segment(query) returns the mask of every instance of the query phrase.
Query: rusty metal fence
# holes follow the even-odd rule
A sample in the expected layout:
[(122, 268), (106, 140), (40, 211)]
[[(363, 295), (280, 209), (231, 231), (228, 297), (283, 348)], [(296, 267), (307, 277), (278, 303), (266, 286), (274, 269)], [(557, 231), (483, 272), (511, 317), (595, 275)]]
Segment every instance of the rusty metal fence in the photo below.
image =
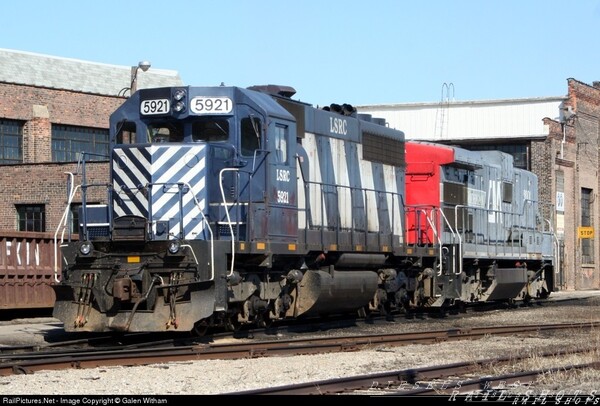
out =
[(6, 231), (0, 230), (0, 310), (38, 308), (44, 308), (53, 307), (55, 300), (55, 295), (51, 286), (55, 283), (54, 266), (54, 235), (49, 233)]

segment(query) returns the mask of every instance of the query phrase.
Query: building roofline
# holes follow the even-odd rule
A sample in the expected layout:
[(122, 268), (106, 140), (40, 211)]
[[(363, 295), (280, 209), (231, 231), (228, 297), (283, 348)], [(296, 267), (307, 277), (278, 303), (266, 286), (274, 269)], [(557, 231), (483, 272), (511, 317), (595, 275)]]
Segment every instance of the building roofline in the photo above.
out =
[(356, 109), (365, 108), (377, 108), (420, 107), (439, 107), (440, 105), (451, 106), (462, 106), (481, 105), (492, 104), (496, 105), (501, 104), (509, 104), (517, 102), (522, 103), (539, 103), (563, 101), (568, 99), (567, 95), (563, 96), (554, 96), (538, 97), (522, 98), (500, 99), (476, 100), (455, 101), (443, 102), (426, 102), (404, 103), (375, 104), (365, 105), (356, 105)]
[[(114, 69), (123, 69), (130, 73), (131, 66), (111, 64), (104, 63), (80, 59), (64, 57), (34, 52), (10, 49), (4, 48), (0, 48), (0, 52), (5, 52), (26, 55), (34, 57), (48, 58), (53, 60), (69, 62), (99, 66)], [(174, 76), (178, 76), (178, 71), (174, 70), (162, 69), (151, 67), (153, 73), (164, 75), (168, 75), (170, 74)]]
[[(0, 83), (73, 91), (83, 93), (121, 97), (121, 92), (131, 87), (133, 66), (108, 64), (22, 51), (0, 48)], [(137, 88), (180, 86), (184, 85), (177, 71), (152, 67), (137, 76)]]

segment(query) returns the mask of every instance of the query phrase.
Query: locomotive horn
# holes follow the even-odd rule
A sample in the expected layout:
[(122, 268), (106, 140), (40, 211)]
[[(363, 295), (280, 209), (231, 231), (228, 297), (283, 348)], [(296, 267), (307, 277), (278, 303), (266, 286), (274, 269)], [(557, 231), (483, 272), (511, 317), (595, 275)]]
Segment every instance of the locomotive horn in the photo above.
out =
[(333, 103), (330, 106), (330, 111), (342, 114), (342, 107), (340, 105)]
[(351, 105), (346, 103), (342, 105), (342, 111), (345, 116), (349, 116), (353, 114), (357, 110)]

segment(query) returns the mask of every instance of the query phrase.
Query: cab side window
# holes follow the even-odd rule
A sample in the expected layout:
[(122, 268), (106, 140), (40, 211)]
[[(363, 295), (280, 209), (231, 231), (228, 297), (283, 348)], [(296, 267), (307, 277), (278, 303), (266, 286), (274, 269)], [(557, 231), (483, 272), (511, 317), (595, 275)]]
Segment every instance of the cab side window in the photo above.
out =
[(259, 119), (255, 117), (249, 116), (241, 120), (241, 140), (240, 151), (242, 155), (247, 156), (253, 156), (255, 150), (260, 148), (260, 135), (262, 131), (261, 123)]
[(275, 129), (275, 152), (276, 162), (283, 164), (287, 163), (288, 158), (287, 137), (287, 127), (283, 126), (277, 125)]
[(135, 143), (136, 135), (136, 126), (135, 122), (122, 121), (117, 124), (116, 139), (113, 140), (117, 144), (131, 144)]

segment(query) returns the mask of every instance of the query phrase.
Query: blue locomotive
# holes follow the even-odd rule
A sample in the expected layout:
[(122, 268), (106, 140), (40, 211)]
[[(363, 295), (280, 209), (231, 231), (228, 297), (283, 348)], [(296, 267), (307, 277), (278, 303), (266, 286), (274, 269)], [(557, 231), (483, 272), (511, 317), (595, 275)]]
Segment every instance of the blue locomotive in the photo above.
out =
[[(270, 85), (250, 87), (173, 87), (138, 90), (110, 116), (110, 182), (90, 182), (84, 153), (80, 173), (70, 175), (69, 207), (79, 203), (79, 235), (66, 237), (61, 243), (61, 282), (55, 286), (56, 300), (53, 315), (63, 321), (66, 331), (203, 331), (212, 326), (235, 328), (245, 324), (261, 325), (278, 320), (346, 313), (389, 312), (426, 306), (448, 306), (461, 301), (514, 300), (546, 296), (552, 289), (553, 256), (552, 233), (541, 229), (539, 223), (513, 224), (518, 216), (507, 216), (500, 208), (470, 207), (468, 199), (460, 203), (461, 211), (493, 210), (501, 227), (522, 233), (533, 226), (532, 235), (539, 239), (534, 257), (526, 248), (511, 251), (486, 249), (493, 239), (472, 225), (454, 230), (444, 200), (406, 196), (412, 180), (404, 133), (387, 127), (380, 119), (358, 114), (352, 106), (345, 104), (318, 108), (292, 99), (294, 88)], [(466, 169), (465, 163), (431, 161), (430, 166), (439, 168), (435, 187), (439, 192), (439, 170), (444, 165)], [(516, 238), (494, 239), (496, 248), (515, 244)], [(463, 252), (473, 247), (485, 268)], [(469, 246), (463, 232), (475, 238)], [(530, 200), (534, 203), (538, 189), (534, 189)], [(477, 278), (488, 281), (477, 285)]]

